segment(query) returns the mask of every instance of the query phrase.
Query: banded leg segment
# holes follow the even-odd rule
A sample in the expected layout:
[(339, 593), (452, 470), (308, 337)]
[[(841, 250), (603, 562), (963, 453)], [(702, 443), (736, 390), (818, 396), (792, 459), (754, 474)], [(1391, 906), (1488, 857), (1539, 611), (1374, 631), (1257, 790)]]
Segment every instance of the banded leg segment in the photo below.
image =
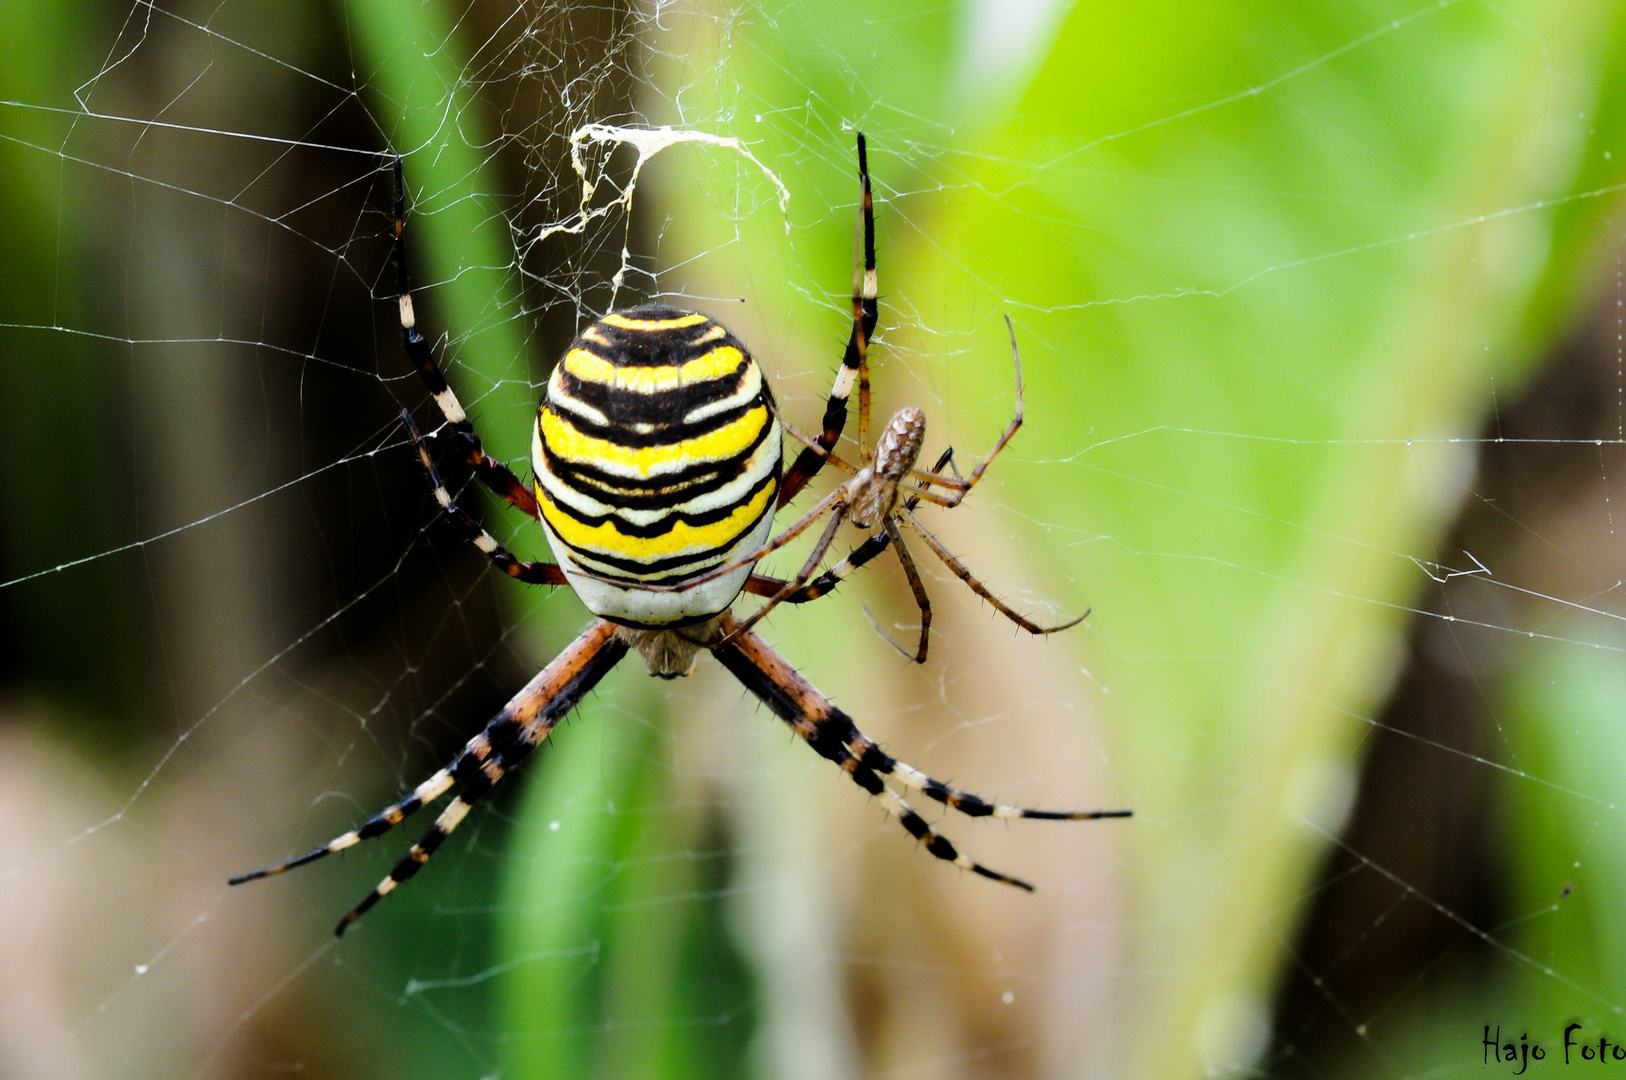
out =
[(1053, 811), (990, 803), (975, 795), (948, 785), (889, 755), (860, 731), (854, 730), (854, 737), (849, 746), (862, 762), (880, 774), (893, 776), (906, 786), (920, 791), (929, 798), (949, 806), (970, 817), (1023, 818), (1027, 819), (1075, 821), (1133, 817), (1133, 810)]
[(519, 765), (583, 697), (627, 654), (628, 646), (617, 634), (614, 624), (598, 619), (532, 680), (486, 728), (491, 750), (436, 821), (371, 893), (336, 924), (335, 935), (341, 935), (360, 917), (403, 882), (413, 877), (477, 803), (506, 773)]
[(860, 422), (861, 444), (867, 446), (869, 421), (870, 397), (867, 349), (878, 319), (878, 284), (875, 253), (873, 201), (867, 163), (867, 144), (863, 133), (858, 133), (856, 138), (861, 196), (860, 219), (863, 265), (860, 273), (855, 257), (853, 304), (853, 328), (824, 413), (822, 430), (816, 441), (817, 447), (804, 448), (784, 475), (778, 495), (778, 506), (783, 507), (802, 490), (824, 465), (826, 455), (835, 448), (847, 421), (848, 401), (856, 382), (860, 391)]
[(1023, 817), (1050, 820), (1076, 820), (1129, 816), (1130, 811), (1049, 811), (994, 804), (938, 781), (885, 753), (857, 728), (852, 720), (753, 633), (739, 633), (739, 622), (725, 613), (718, 628), (725, 635), (738, 635), (714, 651), (719, 661), (754, 694), (822, 756), (838, 764), (858, 785), (878, 797), (910, 833), (923, 841), (933, 855), (981, 875), (1032, 891), (1029, 884), (983, 867), (958, 852), (947, 839), (934, 831), (900, 796), (885, 785), (881, 776), (893, 775), (902, 783), (970, 816)]
[[(870, 536), (840, 562), (809, 583), (789, 593), (782, 598), (781, 603), (800, 604), (818, 599), (834, 590), (846, 577), (885, 551), (891, 539), (884, 531)], [(744, 591), (753, 595), (771, 597), (778, 595), (791, 582), (766, 575), (754, 574), (747, 580)]]
[(467, 768), (468, 763), (482, 760), (478, 755), (482, 750), (488, 752), (487, 734), (483, 732), (468, 743), (451, 766), (440, 770), (419, 785), (411, 794), (370, 818), (360, 827), (343, 834), (326, 844), (288, 861), (232, 877), (227, 884), (236, 885), (274, 875), (306, 865), (328, 855), (344, 850), (364, 840), (378, 836), (388, 831), (424, 805), (439, 798), (457, 782), (459, 772)]
[(393, 164), (395, 187), (394, 212), (394, 258), (396, 266), (399, 315), (406, 355), (420, 374), (446, 421), (463, 444), (463, 456), (483, 483), (497, 495), (532, 518), (540, 520), (540, 511), (532, 491), (503, 464), (488, 456), (467, 415), (434, 359), (428, 342), (416, 328), (404, 234), (405, 200), (402, 158), (396, 157)]
[[(342, 936), (351, 925), (399, 885), (410, 879), (423, 866), (474, 806), (494, 785), (495, 781), (481, 775), (465, 785), (437, 818), (434, 824), (416, 843), (364, 900), (344, 915), (334, 929), (335, 936)], [(493, 762), (499, 780), (502, 774), (500, 763)]]
[(880, 800), (910, 834), (921, 840), (932, 855), (985, 877), (1032, 892), (1032, 884), (988, 868), (960, 853), (948, 839), (935, 831), (903, 798), (886, 786), (877, 773), (844, 745), (843, 733), (856, 730), (850, 719), (825, 698), (753, 633), (739, 633), (738, 621), (725, 614), (719, 627), (725, 634), (738, 634), (730, 643), (718, 646), (713, 654), (732, 674), (822, 756), (838, 765), (856, 784)]
[(561, 569), (556, 564), (519, 560), (509, 552), (466, 511), (457, 504), (439, 476), (427, 448), (408, 411), (403, 410), (402, 418), (416, 449), (435, 499), (447, 516), (464, 531), (474, 545), (487, 556), (497, 568), (512, 577), (529, 584), (562, 585), (568, 583)]
[[(885, 551), (892, 540), (890, 532), (884, 529), (869, 536), (840, 562), (812, 581), (782, 597), (779, 602), (795, 604), (806, 603), (826, 595), (850, 574)], [(743, 591), (754, 595), (774, 597), (783, 591), (788, 582), (765, 575), (753, 574), (748, 579)], [(939, 471), (952, 460), (953, 449), (949, 447), (940, 458), (932, 471)], [(910, 497), (904, 505), (911, 511), (918, 506), (919, 497)]]
[[(479, 734), (468, 741), (453, 762), (420, 784), (411, 794), (370, 818), (365, 824), (296, 859), (231, 878), (228, 884), (237, 885), (299, 867), (387, 832), (419, 808), (460, 785), (458, 797), (446, 808), (432, 832), (450, 833), (471, 805), (524, 757), (625, 654), (628, 646), (615, 636), (615, 625), (600, 620), (594, 623), (520, 691)], [(341, 925), (341, 931), (380, 896), (394, 888), (393, 884), (376, 893)], [(416, 845), (413, 852), (432, 851), (444, 838)], [(396, 883), (412, 875), (399, 876), (391, 874)], [(424, 860), (409, 855), (418, 865)]]

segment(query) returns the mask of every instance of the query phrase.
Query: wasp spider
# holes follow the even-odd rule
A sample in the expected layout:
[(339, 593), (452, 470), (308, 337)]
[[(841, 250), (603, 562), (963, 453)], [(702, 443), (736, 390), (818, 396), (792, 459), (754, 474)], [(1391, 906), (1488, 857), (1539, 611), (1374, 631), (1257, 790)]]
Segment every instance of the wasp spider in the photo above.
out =
[[(865, 139), (857, 136), (863, 264), (854, 272), (853, 327), (817, 437), (802, 436), (780, 419), (763, 373), (738, 338), (705, 315), (651, 305), (607, 315), (584, 330), (551, 374), (533, 429), (531, 486), (489, 456), (416, 325), (405, 252), (402, 165), (396, 159), (395, 256), (404, 350), (426, 383), (464, 460), (493, 492), (543, 525), (555, 562), (519, 561), (452, 500), (411, 417), (402, 415), (440, 507), (501, 570), (527, 584), (569, 585), (596, 618), (584, 632), (528, 683), (448, 765), (357, 828), (300, 857), (230, 879), (235, 885), (292, 869), (387, 832), (414, 811), (456, 788), (456, 795), (431, 827), (369, 895), (339, 922), (338, 934), (422, 867), (480, 798), (521, 762), (628, 651), (638, 651), (651, 674), (668, 679), (689, 673), (700, 650), (710, 653), (814, 749), (877, 799), (935, 856), (983, 876), (1030, 891), (1033, 886), (969, 860), (910, 807), (895, 787), (910, 788), (970, 816), (1079, 820), (1129, 816), (1129, 811), (1052, 811), (997, 805), (943, 783), (890, 756), (749, 628), (775, 605), (815, 600), (890, 546), (901, 560), (923, 617), (916, 660), (925, 660), (931, 608), (899, 527), (907, 524), (956, 575), (1018, 625), (1035, 634), (1066, 628), (1034, 625), (994, 596), (914, 517), (920, 501), (953, 507), (970, 491), (1021, 424), (1021, 373), (1012, 335), (1017, 384), (1017, 413), (996, 446), (962, 479), (947, 452), (930, 472), (915, 469), (926, 425), (920, 410), (906, 407), (892, 418), (861, 467), (836, 456), (854, 386), (859, 390), (860, 448), (867, 446), (869, 422), (868, 344), (878, 319), (874, 224)], [(827, 515), (830, 520), (798, 575), (786, 581), (752, 573), (753, 564)], [(854, 475), (771, 541), (773, 514), (803, 489), (828, 461)], [(834, 567), (813, 578), (843, 519), (874, 532)], [(744, 622), (728, 610), (742, 591), (770, 599)], [(788, 470), (782, 466), (782, 443), (787, 432), (804, 446)]]

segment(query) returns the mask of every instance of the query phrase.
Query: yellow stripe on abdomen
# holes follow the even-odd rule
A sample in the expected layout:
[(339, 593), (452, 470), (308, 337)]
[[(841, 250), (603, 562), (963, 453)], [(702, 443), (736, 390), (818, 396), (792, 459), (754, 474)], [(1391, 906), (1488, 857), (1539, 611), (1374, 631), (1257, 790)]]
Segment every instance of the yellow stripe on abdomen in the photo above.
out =
[(710, 321), (707, 316), (697, 313), (690, 313), (670, 319), (634, 319), (618, 313), (612, 313), (603, 317), (600, 322), (618, 328), (631, 331), (654, 332), (676, 329), (699, 325)]
[(578, 348), (568, 352), (561, 363), (565, 371), (581, 380), (615, 389), (644, 394), (651, 394), (713, 380), (732, 374), (739, 368), (744, 355), (733, 346), (721, 346), (701, 356), (677, 366), (619, 366), (587, 350)]
[(633, 448), (585, 435), (549, 408), (543, 408), (539, 417), (543, 443), (550, 454), (565, 461), (589, 465), (607, 472), (642, 479), (677, 470), (695, 464), (726, 460), (743, 452), (754, 443), (771, 419), (766, 406), (759, 406), (748, 411), (738, 419), (703, 435), (670, 444)]
[(546, 522), (563, 541), (572, 546), (634, 561), (647, 562), (691, 551), (701, 553), (726, 549), (757, 522), (776, 494), (778, 484), (768, 483), (749, 501), (738, 506), (725, 518), (707, 525), (693, 526), (679, 520), (666, 532), (654, 537), (634, 537), (619, 532), (613, 519), (597, 526), (585, 525), (559, 509), (540, 485), (536, 486), (539, 504)]

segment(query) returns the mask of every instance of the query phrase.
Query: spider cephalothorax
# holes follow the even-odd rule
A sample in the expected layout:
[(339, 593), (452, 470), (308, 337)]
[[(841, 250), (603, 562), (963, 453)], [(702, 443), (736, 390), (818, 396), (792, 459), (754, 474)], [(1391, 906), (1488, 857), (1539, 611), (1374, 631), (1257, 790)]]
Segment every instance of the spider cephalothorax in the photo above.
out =
[[(417, 872), (481, 797), (525, 758), (628, 651), (638, 651), (651, 674), (669, 679), (688, 673), (706, 650), (812, 747), (877, 799), (935, 856), (983, 876), (1031, 891), (1031, 885), (972, 862), (914, 812), (894, 783), (970, 815), (1074, 820), (1128, 816), (1130, 811), (1046, 811), (994, 804), (949, 786), (888, 755), (750, 628), (778, 604), (814, 601), (890, 546), (900, 560), (922, 614), (917, 662), (926, 660), (932, 609), (899, 525), (915, 531), (952, 572), (1024, 630), (1044, 635), (1077, 623), (1043, 627), (1022, 617), (981, 584), (913, 515), (920, 502), (956, 507), (1023, 423), (1021, 367), (1011, 332), (1017, 409), (1002, 438), (965, 478), (954, 469), (950, 449), (929, 472), (915, 468), (925, 437), (925, 416), (913, 406), (894, 413), (870, 455), (867, 348), (877, 320), (874, 224), (865, 139), (858, 135), (863, 264), (854, 268), (853, 328), (816, 437), (803, 436), (779, 417), (761, 370), (740, 341), (705, 315), (654, 305), (608, 314), (585, 329), (553, 370), (531, 439), (535, 483), (528, 486), (488, 454), (416, 326), (405, 253), (402, 164), (396, 159), (395, 245), (399, 311), (405, 351), (422, 376), (465, 461), (491, 490), (542, 525), (557, 563), (519, 561), (452, 499), (410, 415), (402, 415), (438, 503), (500, 570), (528, 584), (569, 585), (597, 618), (442, 769), (363, 825), (293, 860), (232, 878), (233, 885), (300, 866), (388, 831), (421, 806), (458, 789), (431, 828), (336, 929), (341, 934), (371, 906)], [(829, 521), (797, 576), (787, 581), (752, 573), (757, 560), (788, 543), (826, 514)], [(827, 462), (853, 475), (770, 541), (774, 511), (799, 493)], [(835, 454), (855, 384), (859, 391), (861, 466), (850, 465)], [(836, 565), (814, 577), (844, 520), (872, 533)], [(728, 610), (742, 591), (769, 599), (743, 623)], [(784, 432), (805, 445), (788, 470), (781, 465)]]

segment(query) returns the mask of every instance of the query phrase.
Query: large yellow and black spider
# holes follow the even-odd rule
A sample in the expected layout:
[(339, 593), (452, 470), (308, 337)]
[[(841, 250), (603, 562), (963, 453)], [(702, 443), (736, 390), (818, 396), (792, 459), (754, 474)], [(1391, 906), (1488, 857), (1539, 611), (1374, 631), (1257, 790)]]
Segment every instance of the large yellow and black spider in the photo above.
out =
[[(914, 530), (952, 572), (1024, 630), (1044, 635), (1078, 623), (1039, 627), (993, 596), (914, 516), (920, 502), (957, 506), (1022, 424), (1022, 374), (1012, 331), (1017, 410), (1003, 436), (966, 477), (953, 470), (951, 449), (928, 472), (915, 468), (926, 430), (920, 409), (903, 408), (888, 422), (870, 455), (867, 348), (878, 314), (873, 208), (864, 135), (857, 136), (863, 262), (854, 271), (853, 327), (816, 439), (801, 435), (781, 419), (760, 368), (730, 331), (702, 314), (649, 305), (607, 315), (586, 329), (553, 370), (533, 428), (531, 487), (489, 456), (416, 325), (405, 250), (402, 163), (395, 161), (394, 245), (404, 349), (425, 381), (470, 467), (493, 492), (542, 524), (556, 563), (519, 561), (452, 500), (409, 414), (402, 414), (439, 504), (499, 569), (527, 584), (569, 585), (597, 619), (523, 688), (449, 764), (363, 825), (296, 859), (232, 878), (233, 885), (283, 872), (384, 833), (425, 804), (457, 788), (454, 799), (372, 893), (338, 922), (338, 934), (420, 868), (484, 795), (533, 750), (627, 652), (638, 651), (651, 674), (666, 679), (689, 673), (700, 650), (708, 651), (804, 740), (877, 799), (937, 858), (1030, 892), (1033, 886), (970, 860), (927, 824), (883, 777), (972, 816), (1077, 820), (1130, 816), (1130, 811), (1052, 811), (997, 805), (949, 786), (890, 756), (749, 628), (779, 603), (804, 603), (829, 593), (849, 573), (891, 547), (902, 563), (923, 617), (915, 661), (926, 659), (932, 610), (900, 528)], [(800, 492), (828, 460), (853, 475), (771, 541), (773, 513)], [(829, 522), (798, 574), (788, 582), (752, 573), (755, 562), (827, 516)], [(844, 519), (874, 532), (837, 565), (813, 578)], [(835, 455), (855, 383), (859, 393), (861, 466)], [(742, 591), (770, 599), (743, 622), (728, 610)], [(788, 471), (782, 467), (784, 433), (804, 444)]]

